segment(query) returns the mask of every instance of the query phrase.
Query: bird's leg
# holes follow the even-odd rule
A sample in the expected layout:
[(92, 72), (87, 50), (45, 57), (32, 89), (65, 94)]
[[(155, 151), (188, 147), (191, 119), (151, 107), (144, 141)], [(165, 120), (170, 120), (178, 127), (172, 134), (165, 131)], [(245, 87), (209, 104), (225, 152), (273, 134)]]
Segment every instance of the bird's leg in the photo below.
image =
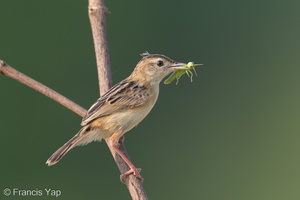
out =
[(142, 183), (144, 179), (142, 178), (140, 174), (141, 168), (136, 168), (123, 152), (118, 148), (118, 143), (113, 142), (113, 140), (110, 140), (112, 146), (118, 154), (127, 164), (130, 168), (130, 170), (126, 172), (125, 173), (120, 175), (120, 179), (124, 184), (124, 177), (125, 177), (131, 174), (135, 175)]

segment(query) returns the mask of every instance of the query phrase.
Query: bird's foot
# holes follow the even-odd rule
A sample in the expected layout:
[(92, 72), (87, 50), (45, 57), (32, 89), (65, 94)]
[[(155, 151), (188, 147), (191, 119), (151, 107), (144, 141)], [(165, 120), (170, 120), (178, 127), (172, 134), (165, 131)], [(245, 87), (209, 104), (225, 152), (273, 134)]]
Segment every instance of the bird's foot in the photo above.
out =
[(132, 174), (138, 178), (143, 184), (144, 179), (141, 177), (140, 173), (142, 169), (140, 168), (134, 168), (136, 167), (130, 169), (130, 170), (125, 173), (121, 175), (120, 174), (120, 178), (121, 182), (125, 183), (124, 180), (125, 177), (131, 174)]

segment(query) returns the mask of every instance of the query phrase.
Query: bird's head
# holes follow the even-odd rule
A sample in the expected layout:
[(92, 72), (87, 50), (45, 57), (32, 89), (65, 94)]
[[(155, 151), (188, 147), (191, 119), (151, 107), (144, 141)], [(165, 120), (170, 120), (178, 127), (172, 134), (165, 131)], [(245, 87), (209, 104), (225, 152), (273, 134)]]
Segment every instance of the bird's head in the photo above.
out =
[(172, 72), (173, 72), (178, 69), (183, 69), (178, 66), (185, 65), (187, 64), (183, 63), (176, 62), (166, 56), (159, 54), (153, 54), (145, 53), (140, 55), (144, 56), (143, 57), (138, 63), (135, 69), (131, 75), (130, 77), (133, 79), (136, 79), (141, 81), (145, 81), (151, 83), (158, 83), (165, 77)]

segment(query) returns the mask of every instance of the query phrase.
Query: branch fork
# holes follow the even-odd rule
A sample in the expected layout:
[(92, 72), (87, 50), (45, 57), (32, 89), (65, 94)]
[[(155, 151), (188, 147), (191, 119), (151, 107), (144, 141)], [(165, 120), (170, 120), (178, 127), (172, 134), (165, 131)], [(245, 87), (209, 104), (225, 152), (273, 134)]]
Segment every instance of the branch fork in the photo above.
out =
[[(112, 86), (112, 81), (110, 68), (110, 64), (106, 32), (106, 16), (109, 12), (104, 3), (104, 0), (89, 0), (89, 4), (88, 8), (91, 26), (93, 35), (96, 57), (96, 62), (97, 64), (100, 93), (103, 94)], [(10, 77), (34, 89), (50, 98), (79, 115), (79, 116), (84, 117), (87, 111), (83, 108), (62, 95), (53, 90), (39, 82), (14, 69), (2, 60), (0, 60), (0, 74)], [(133, 200), (147, 200), (148, 198), (140, 180), (131, 174), (123, 178), (131, 196)], [(119, 156), (111, 144), (107, 138), (106, 142), (119, 169), (122, 175), (129, 170), (129, 168), (125, 161)], [(129, 160), (128, 154), (122, 141), (119, 141), (119, 150), (124, 153)]]

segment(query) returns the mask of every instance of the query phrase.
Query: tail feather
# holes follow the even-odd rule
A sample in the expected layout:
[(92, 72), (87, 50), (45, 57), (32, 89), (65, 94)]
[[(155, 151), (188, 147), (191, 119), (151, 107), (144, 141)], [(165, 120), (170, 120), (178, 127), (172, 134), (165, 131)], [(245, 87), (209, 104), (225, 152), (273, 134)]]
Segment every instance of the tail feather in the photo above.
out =
[(61, 147), (54, 153), (51, 156), (46, 162), (47, 165), (50, 166), (55, 164), (69, 151), (74, 147), (78, 145), (76, 144), (83, 138), (79, 136), (80, 131), (78, 134), (77, 134)]
[(102, 130), (95, 128), (89, 125), (88, 125), (86, 126), (85, 126), (72, 138), (55, 152), (51, 155), (51, 156), (46, 162), (47, 165), (50, 166), (55, 164), (68, 152), (73, 148), (76, 146), (80, 145), (84, 145), (89, 143), (93, 141), (101, 140), (105, 135), (106, 132)]
[(76, 146), (86, 144), (94, 140), (101, 140), (101, 134), (99, 134), (99, 131), (95, 130), (89, 126), (85, 126), (72, 138), (56, 151), (51, 156), (46, 162), (47, 165), (50, 166), (55, 164), (69, 151)]

